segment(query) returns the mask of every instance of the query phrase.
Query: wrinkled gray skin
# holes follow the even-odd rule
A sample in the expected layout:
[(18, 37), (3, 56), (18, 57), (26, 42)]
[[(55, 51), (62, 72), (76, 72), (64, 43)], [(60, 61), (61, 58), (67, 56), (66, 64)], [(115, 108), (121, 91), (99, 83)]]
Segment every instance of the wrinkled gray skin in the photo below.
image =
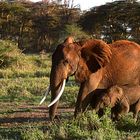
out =
[[(62, 44), (58, 45), (55, 51), (52, 56), (52, 65), (50, 78), (51, 96), (51, 101), (55, 99), (59, 91), (61, 86), (64, 79), (68, 79), (69, 76), (74, 75), (76, 80), (76, 81), (80, 83), (80, 87), (75, 108), (75, 118), (79, 112), (83, 112), (86, 108), (89, 101), (89, 93), (94, 92), (95, 89), (100, 88), (106, 88), (110, 87), (114, 85), (138, 85), (140, 82), (140, 46), (136, 43), (124, 40), (115, 42), (109, 45), (103, 41), (99, 40), (92, 39), (94, 40), (88, 40), (84, 42), (80, 43), (74, 43), (72, 37), (68, 37)], [(57, 109), (58, 105), (58, 101), (50, 107), (49, 110), (50, 119), (54, 119)]]

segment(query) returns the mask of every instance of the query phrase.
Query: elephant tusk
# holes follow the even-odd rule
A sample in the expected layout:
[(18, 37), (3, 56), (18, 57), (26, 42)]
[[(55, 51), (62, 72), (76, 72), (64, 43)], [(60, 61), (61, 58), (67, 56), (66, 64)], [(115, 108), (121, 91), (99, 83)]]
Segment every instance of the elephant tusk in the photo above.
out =
[(60, 91), (57, 96), (48, 106), (49, 107), (56, 103), (58, 101), (62, 94), (63, 93), (66, 81), (66, 79), (64, 79), (61, 90)]
[(45, 100), (47, 96), (50, 91), (50, 85), (47, 89), (45, 94), (43, 98), (40, 102), (39, 105), (41, 105)]

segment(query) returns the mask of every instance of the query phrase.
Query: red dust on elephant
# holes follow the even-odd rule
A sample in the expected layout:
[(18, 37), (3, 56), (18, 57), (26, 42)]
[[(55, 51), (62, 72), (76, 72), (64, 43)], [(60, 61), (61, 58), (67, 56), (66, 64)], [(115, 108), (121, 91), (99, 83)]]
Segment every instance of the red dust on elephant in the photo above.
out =
[(130, 41), (124, 40), (117, 41), (111, 44), (108, 44), (101, 40), (93, 39), (86, 40), (82, 43), (74, 42), (72, 37), (69, 37), (62, 43), (58, 45), (52, 56), (52, 64), (50, 78), (50, 85), (47, 92), (51, 91), (51, 103), (48, 105), (49, 109), (49, 114), (51, 119), (54, 119), (58, 105), (58, 101), (62, 94), (65, 86), (66, 81), (70, 76), (74, 75), (76, 81), (80, 83), (80, 88), (78, 93), (77, 100), (75, 107), (75, 117), (79, 112), (83, 112), (86, 108), (89, 102), (89, 93), (93, 92), (93, 95), (95, 89), (101, 88), (105, 89), (114, 85), (139, 85), (140, 81), (140, 46), (135, 43)]
[(115, 85), (117, 86), (113, 86), (106, 91), (107, 92), (100, 93), (101, 95), (96, 101), (96, 106), (95, 104), (94, 108), (97, 112), (100, 109), (104, 109), (106, 107), (111, 107), (112, 109), (112, 118), (116, 120), (118, 120), (122, 114), (129, 113), (127, 112), (131, 111), (133, 112), (133, 116), (136, 122), (138, 114), (140, 110), (140, 86), (120, 86), (122, 87)]

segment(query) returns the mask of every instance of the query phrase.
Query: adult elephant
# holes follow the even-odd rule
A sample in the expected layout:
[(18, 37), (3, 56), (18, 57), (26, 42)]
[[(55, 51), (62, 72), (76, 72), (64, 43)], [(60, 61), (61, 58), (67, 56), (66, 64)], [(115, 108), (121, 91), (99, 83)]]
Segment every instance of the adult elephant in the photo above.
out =
[(140, 83), (140, 46), (136, 43), (125, 40), (117, 41), (112, 44), (107, 44), (101, 40), (91, 39), (84, 42), (80, 43), (73, 42), (73, 37), (68, 37), (62, 44), (58, 45), (55, 51), (52, 56), (52, 65), (50, 77), (50, 85), (49, 89), (51, 90), (51, 102), (48, 107), (49, 107), (49, 114), (51, 119), (54, 119), (58, 104), (58, 101), (63, 92), (65, 85), (66, 80), (69, 76), (74, 75), (76, 80), (81, 83), (77, 99), (75, 110), (75, 116), (80, 112), (85, 110), (86, 107), (89, 102), (90, 94), (88, 94), (92, 92), (98, 88), (107, 88), (114, 85), (135, 85)]

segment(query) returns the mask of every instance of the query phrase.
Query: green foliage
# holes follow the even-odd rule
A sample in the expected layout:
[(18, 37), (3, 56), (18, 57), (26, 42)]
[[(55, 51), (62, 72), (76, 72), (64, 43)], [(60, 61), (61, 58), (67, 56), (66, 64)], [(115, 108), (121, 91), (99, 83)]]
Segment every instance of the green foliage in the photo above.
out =
[(74, 35), (76, 39), (88, 37), (89, 35), (95, 38), (102, 39), (108, 42), (110, 42), (121, 39), (127, 39), (135, 41), (139, 43), (140, 41), (140, 27), (139, 23), (140, 17), (140, 1), (123, 0), (125, 1), (119, 0), (120, 1), (115, 1), (99, 6), (91, 8), (89, 11), (82, 13), (79, 8), (74, 7), (69, 9), (66, 5), (59, 5), (55, 3), (48, 3), (42, 2), (38, 3), (26, 2), (0, 2), (0, 39), (4, 39), (13, 40), (17, 43), (20, 49), (26, 52), (39, 52), (43, 50), (49, 51), (53, 51), (57, 45), (59, 43), (66, 38), (67, 35)]
[(26, 2), (22, 1), (24, 2), (18, 1), (20, 2), (0, 2), (0, 31), (1, 29), (0, 35), (0, 39), (8, 39), (16, 41), (20, 49), (26, 52), (37, 52), (41, 51), (45, 49), (45, 50), (49, 51), (54, 49), (54, 45), (56, 45), (61, 37), (61, 31), (64, 30), (64, 25), (68, 24), (69, 23), (71, 24), (75, 22), (79, 19), (80, 14), (80, 10), (77, 8), (69, 8), (63, 5), (58, 5), (54, 3), (49, 3), (43, 2), (38, 3)]
[(77, 97), (77, 92), (79, 88), (77, 85), (74, 85), (74, 81), (72, 81), (71, 79), (67, 82), (72, 84), (65, 85), (67, 86), (66, 87), (64, 91), (64, 94), (62, 94), (62, 98), (60, 99), (61, 101), (59, 102), (63, 102), (63, 105), (66, 106), (74, 107), (75, 105), (75, 104)]
[[(36, 63), (34, 59), (32, 58), (34, 57), (28, 57), (26, 56), (25, 58), (25, 54), (23, 54), (16, 44), (13, 42), (6, 40), (0, 40), (0, 68), (4, 68), (0, 70), (1, 71), (0, 73), (0, 77), (15, 77), (13, 76), (14, 74), (19, 75), (17, 74), (24, 71), (26, 72), (30, 72), (27, 70), (35, 70), (36, 66), (34, 63)], [(12, 74), (10, 75), (12, 76), (8, 76), (8, 73)], [(7, 68), (11, 68), (10, 69), (6, 69)], [(4, 69), (6, 70), (4, 71), (3, 71)]]
[[(75, 120), (73, 117), (73, 111), (75, 104), (77, 96), (78, 88), (74, 81), (74, 77), (70, 77), (63, 94), (60, 100), (59, 106), (63, 108), (70, 108), (71, 111), (61, 112), (60, 117), (57, 121), (57, 119), (53, 122), (48, 122), (47, 114), (45, 115), (48, 111), (46, 106), (50, 101), (50, 96), (47, 96), (46, 102), (42, 106), (38, 106), (38, 105), (44, 94), (49, 83), (49, 76), (51, 64), (51, 59), (50, 54), (45, 54), (43, 57), (39, 55), (24, 55), (23, 57), (24, 63), (20, 61), (19, 66), (13, 64), (9, 67), (5, 67), (4, 69), (0, 69), (0, 106), (0, 120), (1, 124), (0, 129), (0, 139), (5, 140), (53, 140), (94, 140), (92, 139), (101, 140), (113, 140), (134, 139), (139, 140), (140, 130), (140, 119), (136, 124), (134, 121), (131, 114), (125, 115), (121, 120), (117, 122), (113, 122), (110, 118), (110, 111), (111, 110), (107, 109), (104, 116), (100, 118), (98, 116), (94, 111), (87, 110), (84, 114), (80, 114)], [(22, 113), (24, 113), (24, 117), (19, 118)], [(44, 112), (43, 116), (39, 115)], [(37, 116), (33, 117), (34, 114), (37, 114)], [(26, 121), (26, 113), (28, 116)], [(30, 64), (30, 66), (27, 65)]]
[(31, 100), (31, 102), (34, 102), (33, 97), (35, 96), (39, 96), (43, 95), (43, 92), (44, 94), (47, 87), (49, 78), (45, 78), (41, 77), (43, 78), (19, 78), (12, 80), (14, 79), (1, 80), (0, 83), (1, 88), (0, 91), (1, 98), (0, 96), (0, 101), (4, 101), (8, 102), (8, 101), (12, 102), (19, 101), (25, 101), (23, 100), (27, 101)]
[(30, 127), (30, 128), (25, 129), (22, 131), (21, 132), (21, 139), (24, 140), (45, 140), (45, 136), (43, 132), (44, 131), (39, 130), (39, 129), (34, 127)]
[(139, 134), (140, 136), (140, 121), (139, 117), (137, 122), (135, 122), (133, 118), (132, 113), (128, 113), (130, 114), (123, 116), (119, 122), (116, 122), (116, 127), (118, 130), (119, 132), (120, 130), (120, 137), (122, 137), (124, 139), (134, 139), (138, 140), (140, 139)]
[(72, 24), (70, 25), (66, 25), (65, 30), (66, 37), (67, 36), (74, 36), (76, 40), (77, 39), (88, 38), (89, 37), (88, 34), (87, 34), (83, 31), (81, 30), (83, 29), (76, 24)]
[(140, 2), (138, 1), (118, 0), (120, 1), (115, 1), (108, 3), (104, 4), (106, 5), (97, 6), (92, 8), (80, 17), (79, 24), (83, 27), (84, 31), (85, 31), (92, 35), (93, 37), (103, 39), (109, 42), (115, 41), (121, 39), (126, 39), (133, 40), (139, 43), (140, 41), (139, 37), (138, 37), (140, 34), (139, 30), (140, 26), (138, 21), (140, 20)]
[(1, 69), (3, 67), (11, 66), (13, 64), (17, 63), (18, 59), (20, 59), (21, 54), (22, 56), (21, 52), (16, 45), (15, 43), (14, 45), (14, 43), (10, 41), (6, 41), (0, 40), (0, 65)]
[(0, 41), (1, 48), (0, 49), (0, 63), (1, 61), (0, 68), (1, 66), (0, 73), (0, 78), (15, 78), (20, 77), (24, 78), (33, 77), (42, 77), (49, 76), (50, 72), (50, 64), (51, 66), (50, 57), (46, 54), (45, 53), (43, 57), (40, 55), (29, 55), (25, 56), (25, 54), (21, 53), (21, 52), (17, 47), (17, 46), (9, 41)]
[(108, 113), (106, 112), (105, 116), (101, 118), (99, 118), (95, 112), (90, 111), (88, 112), (87, 112), (82, 115), (78, 116), (78, 118), (74, 119), (68, 119), (64, 121), (63, 121), (59, 124), (52, 125), (50, 129), (50, 134), (52, 137), (52, 139), (69, 139), (67, 140), (74, 139), (78, 140), (97, 139), (102, 140), (102, 139), (106, 140), (111, 139), (117, 139), (118, 132), (115, 127), (115, 125), (110, 119), (108, 116)]

